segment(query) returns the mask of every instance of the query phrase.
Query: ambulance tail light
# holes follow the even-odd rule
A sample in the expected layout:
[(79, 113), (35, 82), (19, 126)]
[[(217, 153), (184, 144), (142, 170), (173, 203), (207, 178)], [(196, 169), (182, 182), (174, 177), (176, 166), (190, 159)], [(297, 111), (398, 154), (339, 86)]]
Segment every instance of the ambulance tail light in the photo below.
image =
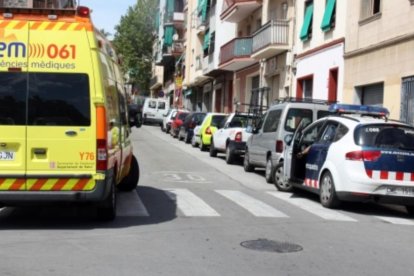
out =
[(282, 140), (277, 140), (276, 143), (275, 147), (275, 151), (278, 153), (282, 153), (283, 151), (284, 145)]
[(77, 9), (77, 15), (81, 17), (89, 17), (90, 15), (90, 9), (87, 7), (82, 6), (78, 6)]
[(241, 142), (242, 140), (242, 132), (237, 132), (235, 136), (235, 141), (237, 142)]
[(207, 127), (206, 131), (205, 129), (205, 134), (211, 135), (212, 134), (211, 129), (210, 127)]
[(96, 162), (96, 169), (102, 171), (107, 170), (108, 162), (108, 155), (107, 136), (106, 113), (105, 107), (101, 106), (97, 106), (96, 109), (96, 114), (97, 136), (97, 146), (96, 155), (97, 153)]
[(381, 155), (381, 151), (373, 150), (367, 150), (363, 151), (354, 151), (346, 153), (346, 160), (355, 161), (371, 161), (371, 162), (375, 161), (379, 159)]

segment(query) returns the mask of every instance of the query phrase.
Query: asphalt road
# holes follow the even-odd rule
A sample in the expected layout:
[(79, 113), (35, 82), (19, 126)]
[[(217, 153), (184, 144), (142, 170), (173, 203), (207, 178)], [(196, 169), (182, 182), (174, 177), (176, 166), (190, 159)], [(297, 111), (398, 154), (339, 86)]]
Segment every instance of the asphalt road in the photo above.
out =
[(264, 172), (245, 173), (241, 164), (226, 165), (223, 154), (211, 159), (208, 154), (181, 142), (162, 132), (155, 126), (144, 126), (133, 130), (135, 152), (140, 163), (141, 177), (137, 191), (118, 194), (118, 218), (113, 222), (104, 223), (95, 220), (92, 208), (68, 206), (37, 206), (0, 209), (0, 275), (7, 275), (353, 275), (410, 275), (414, 269), (412, 260), (414, 220), (407, 216), (402, 208), (367, 204), (345, 204), (341, 210), (322, 209), (316, 196), (304, 192), (296, 194), (281, 193), (264, 181)]

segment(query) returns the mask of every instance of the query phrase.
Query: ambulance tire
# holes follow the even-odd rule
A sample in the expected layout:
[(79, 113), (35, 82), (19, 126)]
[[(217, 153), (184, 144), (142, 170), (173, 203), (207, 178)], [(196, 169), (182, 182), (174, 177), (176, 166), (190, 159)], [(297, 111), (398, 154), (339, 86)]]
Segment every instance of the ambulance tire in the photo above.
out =
[(283, 178), (283, 162), (280, 162), (274, 169), (274, 183), (277, 190), (284, 192), (292, 192), (293, 190), (293, 185), (290, 184), (289, 181), (288, 181)]
[(106, 221), (111, 221), (115, 219), (116, 215), (116, 202), (115, 181), (115, 176), (114, 176), (111, 184), (110, 191), (107, 197), (98, 207), (97, 212), (97, 216), (99, 220)]
[(137, 160), (135, 156), (133, 155), (131, 160), (131, 164), (129, 174), (122, 180), (118, 186), (118, 189), (122, 191), (132, 191), (132, 190), (136, 189), (137, 185), (139, 181), (139, 165)]
[(340, 202), (336, 194), (335, 187), (332, 175), (329, 171), (328, 171), (323, 174), (323, 175), (321, 179), (320, 188), (320, 201), (323, 207), (330, 208), (337, 208), (340, 204)]

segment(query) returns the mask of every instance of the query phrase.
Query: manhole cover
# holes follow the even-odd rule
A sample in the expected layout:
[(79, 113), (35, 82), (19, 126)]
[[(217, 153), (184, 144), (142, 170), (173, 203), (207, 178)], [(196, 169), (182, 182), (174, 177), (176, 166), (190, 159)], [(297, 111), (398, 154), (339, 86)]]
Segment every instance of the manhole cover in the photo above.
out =
[(303, 247), (299, 245), (293, 243), (287, 242), (283, 242), (275, 241), (264, 239), (257, 239), (259, 240), (254, 240), (246, 241), (242, 242), (241, 245), (242, 246), (246, 248), (254, 250), (271, 252), (284, 253), (297, 252), (303, 250)]

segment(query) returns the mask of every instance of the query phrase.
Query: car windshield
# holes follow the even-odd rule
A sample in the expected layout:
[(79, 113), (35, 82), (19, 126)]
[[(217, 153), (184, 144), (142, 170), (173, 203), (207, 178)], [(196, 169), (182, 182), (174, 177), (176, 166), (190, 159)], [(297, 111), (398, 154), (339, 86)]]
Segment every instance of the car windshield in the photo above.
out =
[(289, 132), (294, 132), (301, 121), (302, 119), (306, 118), (312, 121), (312, 110), (308, 109), (295, 108), (291, 108), (288, 112), (285, 123), (285, 130)]
[(372, 124), (370, 125), (364, 125), (356, 129), (354, 133), (355, 142), (357, 145), (371, 147), (398, 149), (414, 150), (414, 128), (409, 127), (405, 126), (386, 124)]

